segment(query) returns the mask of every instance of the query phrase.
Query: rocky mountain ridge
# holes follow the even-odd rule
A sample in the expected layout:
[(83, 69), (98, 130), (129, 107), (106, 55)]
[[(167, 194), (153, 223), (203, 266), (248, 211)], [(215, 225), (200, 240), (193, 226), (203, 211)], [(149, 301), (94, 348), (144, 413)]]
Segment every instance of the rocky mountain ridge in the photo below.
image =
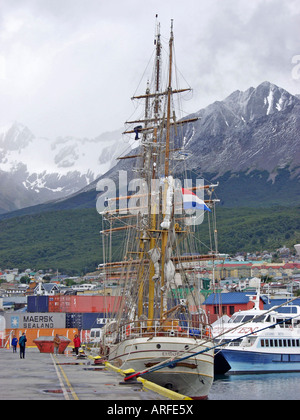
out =
[[(296, 187), (295, 196), (299, 195), (300, 155), (300, 100), (298, 95), (292, 95), (285, 90), (269, 82), (264, 82), (255, 88), (251, 87), (243, 92), (237, 90), (222, 101), (217, 101), (186, 118), (199, 117), (197, 122), (185, 125), (184, 132), (184, 146), (191, 156), (185, 164), (188, 169), (195, 172), (200, 176), (208, 176), (213, 181), (225, 175), (228, 183), (232, 177), (238, 178), (241, 173), (245, 184), (245, 177), (263, 172), (264, 184), (268, 182), (275, 183), (280, 171), (284, 170), (284, 182)], [(135, 163), (131, 160), (122, 160), (117, 163), (116, 157), (133, 150), (131, 145), (122, 143), (121, 130), (113, 133), (106, 133), (93, 140), (83, 139), (59, 138), (51, 142), (41, 139), (36, 143), (33, 135), (25, 127), (18, 133), (16, 127), (4, 135), (0, 133), (0, 180), (1, 186), (0, 203), (1, 213), (52, 200), (51, 207), (58, 203), (61, 208), (70, 208), (77, 205), (85, 206), (85, 193), (90, 206), (95, 201), (97, 181), (103, 177), (116, 179), (119, 170), (126, 170), (130, 172)], [(41, 149), (40, 158), (32, 162), (33, 152), (38, 143)], [(183, 164), (177, 166), (177, 173), (183, 171)], [(9, 186), (14, 179), (13, 188)], [(133, 140), (134, 146), (139, 145)]]

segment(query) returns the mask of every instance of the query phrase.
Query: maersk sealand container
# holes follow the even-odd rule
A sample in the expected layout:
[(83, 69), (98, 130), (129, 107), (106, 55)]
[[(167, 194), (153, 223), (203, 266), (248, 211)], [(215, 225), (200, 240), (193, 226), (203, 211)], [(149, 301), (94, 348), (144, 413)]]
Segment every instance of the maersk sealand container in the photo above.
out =
[(48, 296), (39, 296), (33, 295), (35, 296), (28, 296), (27, 299), (27, 312), (40, 312), (38, 313), (44, 312), (48, 312), (49, 310), (48, 300)]

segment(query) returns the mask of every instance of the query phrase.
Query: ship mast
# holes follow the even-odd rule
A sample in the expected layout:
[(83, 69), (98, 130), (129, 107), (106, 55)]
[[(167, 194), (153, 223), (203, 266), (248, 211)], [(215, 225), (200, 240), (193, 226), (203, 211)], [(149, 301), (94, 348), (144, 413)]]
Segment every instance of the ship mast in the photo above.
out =
[(169, 43), (169, 73), (168, 88), (167, 93), (168, 91), (167, 104), (167, 119), (166, 140), (165, 163), (165, 176), (167, 177), (169, 174), (169, 168), (170, 146), (170, 135), (171, 113), (171, 105), (172, 83), (172, 72), (173, 50), (173, 42), (174, 38), (173, 33), (173, 20), (171, 20), (171, 31)]
[[(165, 181), (163, 203), (163, 207), (164, 211), (163, 218), (165, 219), (166, 214), (167, 202), (166, 203), (167, 197), (168, 182), (169, 170), (170, 148), (171, 107), (172, 83), (173, 40), (174, 40), (173, 31), (173, 20), (171, 20), (171, 29), (169, 43), (169, 69), (168, 78), (167, 101), (167, 109), (166, 132), (165, 159), (164, 161), (165, 173)], [(169, 228), (162, 231), (161, 252), (161, 290), (162, 290), (160, 306), (160, 318), (163, 319), (163, 313), (166, 312), (165, 301), (166, 288), (165, 287), (165, 268), (166, 260), (165, 262), (166, 253), (167, 241), (168, 243)]]

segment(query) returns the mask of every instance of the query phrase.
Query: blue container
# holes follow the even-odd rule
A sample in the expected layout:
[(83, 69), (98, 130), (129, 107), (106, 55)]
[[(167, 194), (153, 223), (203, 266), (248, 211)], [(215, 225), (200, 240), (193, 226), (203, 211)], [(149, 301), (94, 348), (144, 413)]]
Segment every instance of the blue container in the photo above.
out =
[(66, 313), (66, 328), (76, 328), (80, 330), (83, 329), (82, 326), (82, 313)]
[(37, 296), (28, 296), (27, 299), (27, 312), (37, 312), (36, 308), (36, 304)]
[(37, 311), (35, 312), (47, 312), (49, 311), (48, 296), (37, 296)]
[(45, 312), (49, 312), (48, 308), (49, 308), (48, 300), (48, 296), (28, 296), (27, 299), (27, 312), (40, 312), (38, 313)]
[(109, 314), (101, 313), (83, 313), (82, 316), (82, 329), (85, 330), (89, 330), (93, 328), (100, 328), (104, 326), (111, 317)]
[(80, 330), (89, 330), (93, 328), (100, 328), (104, 326), (108, 321), (108, 320), (112, 318), (111, 314), (99, 313), (66, 313), (66, 328), (76, 328)]

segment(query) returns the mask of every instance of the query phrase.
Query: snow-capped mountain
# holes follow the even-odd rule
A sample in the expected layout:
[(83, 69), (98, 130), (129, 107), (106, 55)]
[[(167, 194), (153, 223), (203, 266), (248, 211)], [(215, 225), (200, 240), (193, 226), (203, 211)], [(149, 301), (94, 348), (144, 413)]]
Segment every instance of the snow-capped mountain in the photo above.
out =
[(105, 173), (116, 164), (118, 156), (125, 151), (131, 151), (129, 143), (124, 143), (120, 130), (102, 134), (94, 139), (66, 137), (60, 137), (53, 140), (35, 137), (33, 133), (25, 126), (19, 123), (14, 123), (10, 126), (0, 128), (0, 213), (41, 203), (50, 200), (65, 197), (74, 193), (89, 184), (95, 179)]
[(198, 168), (203, 172), (223, 174), (227, 171), (234, 172), (243, 171), (251, 169), (266, 170), (270, 173), (275, 172), (276, 168), (289, 167), (290, 171), (297, 171), (300, 165), (300, 101), (298, 97), (269, 82), (264, 82), (255, 88), (251, 87), (244, 92), (236, 91), (222, 101), (218, 101), (199, 111), (195, 115), (200, 118), (196, 123), (187, 125), (185, 132), (185, 147), (193, 154), (188, 164), (190, 169)]
[[(259, 177), (266, 176), (264, 187), (272, 194), (269, 182), (277, 195), (281, 192), (276, 187), (276, 177), (281, 169), (286, 168), (293, 189), (297, 188), (300, 171), (300, 98), (269, 82), (264, 82), (255, 88), (251, 87), (243, 92), (237, 90), (222, 101), (217, 101), (187, 118), (198, 116), (198, 121), (184, 125), (184, 146), (191, 156), (181, 167), (178, 162), (177, 171), (179, 175), (185, 167), (201, 176), (207, 175), (209, 180), (216, 180), (228, 172), (230, 179), (237, 179), (242, 172), (248, 179), (254, 171), (261, 171)], [(121, 131), (103, 134), (95, 139), (58, 138), (52, 141), (35, 137), (27, 128), (19, 124), (15, 124), (0, 134), (0, 213), (30, 206), (52, 200), (51, 208), (55, 208), (55, 202), (59, 202), (60, 208), (64, 208), (64, 201), (69, 209), (77, 206), (79, 201), (83, 207), (86, 200), (96, 200), (96, 182), (103, 176), (117, 180), (118, 170), (127, 170), (129, 177), (135, 164), (133, 159), (117, 161), (116, 158), (138, 146), (138, 142), (133, 141), (133, 147), (122, 141)], [(243, 185), (235, 186), (240, 196), (243, 192), (247, 196), (247, 188)], [(286, 188), (284, 180), (279, 181), (279, 188)], [(291, 194), (297, 200), (297, 191)], [(175, 143), (175, 149), (180, 145)]]

